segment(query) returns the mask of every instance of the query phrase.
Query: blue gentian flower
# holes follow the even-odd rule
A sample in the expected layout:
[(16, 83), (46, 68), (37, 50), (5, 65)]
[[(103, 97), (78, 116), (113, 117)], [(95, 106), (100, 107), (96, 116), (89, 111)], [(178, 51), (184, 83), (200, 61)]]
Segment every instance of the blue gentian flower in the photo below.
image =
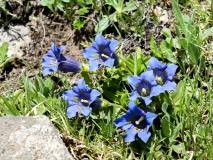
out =
[(125, 142), (131, 142), (135, 140), (136, 135), (144, 142), (146, 143), (148, 140), (151, 134), (149, 131), (150, 126), (152, 125), (153, 121), (157, 116), (157, 115), (151, 112), (146, 112), (141, 109), (135, 105), (134, 101), (131, 101), (128, 105), (128, 109), (129, 109), (126, 113), (119, 118), (114, 121), (114, 123), (117, 127), (121, 127), (125, 130), (127, 131), (125, 139)]
[(77, 113), (81, 113), (85, 116), (87, 117), (89, 116), (92, 109), (96, 109), (100, 107), (102, 102), (98, 97), (101, 93), (97, 90), (88, 88), (85, 83), (84, 78), (79, 79), (76, 87), (75, 85), (72, 89), (72, 90), (65, 91), (63, 94), (63, 98), (68, 101), (68, 105), (69, 105), (67, 109), (67, 114), (68, 118), (72, 118), (72, 117), (76, 116)]
[(167, 65), (162, 63), (157, 59), (153, 57), (149, 60), (149, 65), (148, 70), (153, 70), (153, 71), (157, 84), (162, 86), (165, 91), (172, 91), (176, 90), (176, 84), (172, 79), (172, 78), (174, 75), (178, 66), (174, 64), (169, 64)]
[(130, 100), (131, 100), (135, 101), (136, 99), (141, 98), (144, 100), (146, 105), (150, 104), (152, 102), (151, 97), (156, 96), (165, 91), (163, 89), (161, 86), (157, 85), (157, 83), (154, 76), (153, 71), (145, 71), (147, 72), (143, 72), (140, 76), (128, 76), (128, 82), (133, 88), (133, 90), (130, 96)]
[(96, 70), (102, 65), (110, 67), (112, 67), (118, 64), (119, 62), (118, 56), (114, 53), (114, 51), (116, 47), (119, 43), (117, 40), (106, 40), (101, 34), (97, 34), (95, 38), (95, 42), (93, 42), (91, 47), (87, 48), (83, 51), (83, 56), (88, 59), (89, 59), (90, 63), (89, 64), (90, 71), (92, 71)]
[(78, 61), (66, 55), (62, 55), (62, 52), (65, 48), (65, 46), (61, 46), (59, 49), (56, 44), (57, 43), (53, 43), (51, 48), (52, 49), (48, 51), (46, 56), (44, 56), (42, 60), (42, 64), (44, 68), (43, 72), (43, 76), (45, 76), (53, 72), (58, 70), (66, 72), (79, 72), (81, 69), (81, 63)]

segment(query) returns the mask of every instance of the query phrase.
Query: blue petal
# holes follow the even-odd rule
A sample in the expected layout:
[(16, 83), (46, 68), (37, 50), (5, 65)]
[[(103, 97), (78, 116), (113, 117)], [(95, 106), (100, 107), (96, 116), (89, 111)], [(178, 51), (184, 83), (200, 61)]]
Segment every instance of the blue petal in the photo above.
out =
[(76, 86), (75, 85), (72, 89), (74, 93), (75, 92), (78, 96), (80, 93), (80, 91), (78, 87)]
[(67, 109), (67, 114), (68, 118), (71, 118), (76, 116), (76, 115), (79, 111), (78, 106), (76, 105), (72, 105), (74, 106), (69, 106)]
[(92, 71), (97, 70), (100, 66), (100, 62), (97, 60), (90, 60), (89, 67), (91, 72)]
[(91, 58), (95, 58), (95, 59), (99, 57), (97, 57), (93, 54), (98, 53), (98, 51), (92, 47), (90, 47), (85, 49), (84, 48), (83, 54), (84, 58), (90, 59)]
[(125, 123), (122, 127), (122, 129), (127, 130), (133, 126), (133, 124), (131, 124), (127, 123), (125, 126)]
[(157, 116), (157, 114), (151, 112), (147, 112), (146, 115), (146, 121), (148, 125), (152, 125), (153, 121)]
[(42, 58), (42, 65), (45, 67), (54, 68), (57, 66), (54, 66), (50, 63), (53, 61), (55, 61), (57, 63), (55, 58), (48, 56), (46, 56)]
[(98, 44), (95, 42), (94, 43), (93, 41), (92, 46), (99, 54), (100, 50)]
[(48, 56), (54, 58), (56, 61), (57, 57), (56, 59), (55, 55), (52, 50), (48, 50), (47, 55)]
[(110, 58), (108, 60), (102, 63), (104, 66), (113, 67), (114, 63), (114, 59)]
[(163, 87), (159, 85), (157, 86), (152, 87), (150, 95), (150, 97), (157, 96), (161, 93), (165, 92), (164, 91), (164, 87)]
[(146, 105), (149, 105), (152, 101), (150, 97), (141, 97), (144, 101)]
[(64, 55), (64, 56), (66, 59), (66, 61), (61, 62), (58, 67), (59, 70), (66, 72), (79, 72), (81, 69), (81, 63), (78, 61), (68, 56)]
[(138, 88), (135, 86), (138, 86), (139, 82), (140, 84), (140, 79), (139, 81), (138, 76), (128, 76), (128, 82), (133, 88), (134, 89)]
[(94, 89), (93, 89), (90, 94), (90, 105), (96, 98), (97, 97), (101, 94), (98, 90)]
[(74, 90), (67, 90), (69, 91), (65, 91), (62, 95), (63, 98), (68, 101), (74, 101), (74, 98), (78, 96), (79, 95), (74, 92), (72, 91)]
[(137, 133), (138, 132), (134, 131), (134, 126), (131, 127), (131, 128), (127, 130), (127, 133), (125, 138), (125, 142), (130, 142), (134, 141)]
[(82, 110), (80, 111), (84, 116), (88, 117), (89, 116), (92, 109), (88, 107), (83, 107), (82, 105)]
[(59, 48), (60, 52), (61, 54), (62, 52), (62, 51), (67, 47), (63, 45)]
[(95, 38), (95, 43), (96, 41), (97, 45), (101, 45), (105, 46), (105, 42), (106, 44), (105, 40), (106, 41), (104, 37), (102, 36), (104, 35), (98, 34), (97, 34)]
[(166, 73), (167, 71), (167, 76), (173, 76), (175, 73), (178, 67), (177, 65), (173, 64), (169, 64), (168, 66), (167, 64)]
[(60, 57), (60, 50), (57, 46), (55, 42), (53, 42), (51, 47), (52, 51), (57, 59)]
[(54, 71), (50, 68), (45, 68), (42, 72), (43, 76), (45, 76), (53, 72)]
[(127, 120), (131, 117), (132, 113), (131, 115), (131, 111), (128, 110), (126, 113), (127, 114), (122, 115), (122, 116), (115, 120), (114, 121), (115, 126), (117, 127), (121, 127), (128, 124)]
[(84, 78), (80, 78), (82, 79), (79, 79), (77, 85), (80, 91), (81, 93), (81, 91), (86, 92), (87, 92), (88, 88), (85, 83)]
[(155, 79), (154, 74), (152, 70), (144, 72), (140, 75), (141, 80), (145, 80), (144, 79), (151, 83), (151, 82), (155, 81)]
[(90, 105), (90, 108), (91, 106), (92, 110), (95, 110), (101, 107), (102, 103), (102, 100), (101, 99), (97, 97)]
[(141, 129), (138, 133), (139, 138), (144, 142), (146, 143), (151, 135), (151, 133), (146, 130), (144, 131)]
[(167, 90), (168, 91), (175, 91), (176, 89), (176, 84), (177, 83), (168, 81), (162, 86), (165, 91)]
[(112, 56), (113, 60), (114, 58), (114, 66), (118, 65), (119, 63), (119, 58), (113, 51)]
[(140, 96), (137, 91), (133, 91), (130, 95), (130, 100), (135, 101), (139, 96), (140, 98)]
[(137, 114), (138, 115), (145, 116), (143, 117), (147, 116), (145, 114), (145, 112), (143, 112), (143, 110), (136, 106), (135, 102), (134, 101), (130, 101), (128, 105), (128, 109), (132, 112)]
[(109, 46), (112, 53), (113, 52), (114, 52), (115, 49), (119, 43), (120, 42), (116, 40), (112, 40)]
[(148, 69), (148, 70), (159, 69), (167, 67), (166, 66), (166, 64), (162, 64), (157, 58), (151, 57), (148, 63), (149, 64)]

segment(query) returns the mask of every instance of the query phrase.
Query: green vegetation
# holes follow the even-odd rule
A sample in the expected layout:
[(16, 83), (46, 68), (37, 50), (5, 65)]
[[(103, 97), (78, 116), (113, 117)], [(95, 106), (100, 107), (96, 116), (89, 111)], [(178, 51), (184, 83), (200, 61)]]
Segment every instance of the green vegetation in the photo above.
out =
[[(23, 84), (23, 89), (18, 90), (5, 96), (0, 95), (0, 115), (12, 115), (16, 116), (23, 115), (29, 116), (38, 115), (47, 115), (62, 134), (70, 135), (81, 142), (85, 144), (84, 152), (91, 159), (98, 157), (101, 159), (126, 159), (130, 160), (135, 159), (146, 160), (159, 159), (194, 159), (198, 160), (209, 159), (213, 159), (213, 129), (212, 124), (213, 100), (212, 59), (212, 36), (213, 32), (212, 21), (212, 1), (208, 0), (204, 4), (198, 0), (191, 2), (171, 0), (171, 7), (174, 18), (173, 24), (174, 30), (164, 27), (162, 33), (165, 38), (158, 45), (153, 32), (150, 41), (150, 47), (151, 51), (150, 55), (144, 55), (139, 45), (134, 53), (125, 56), (121, 48), (116, 54), (119, 56), (120, 64), (111, 68), (105, 67), (95, 71), (88, 71), (88, 64), (83, 64), (81, 74), (89, 88), (100, 90), (103, 104), (99, 110), (92, 111), (90, 117), (77, 116), (72, 118), (68, 118), (67, 113), (67, 108), (68, 104), (63, 98), (63, 93), (72, 88), (65, 74), (58, 73), (54, 73), (50, 76), (44, 77), (40, 74), (35, 77), (34, 82), (30, 82), (27, 76), (21, 79), (19, 83)], [(124, 142), (124, 135), (126, 135), (126, 131), (115, 127), (113, 121), (123, 115), (128, 108), (129, 99), (132, 89), (131, 84), (128, 84), (128, 76), (137, 76), (146, 71), (151, 57), (156, 57), (162, 62), (168, 64), (177, 64), (178, 68), (174, 78), (178, 88), (174, 91), (168, 91), (152, 97), (152, 101), (147, 107), (143, 100), (135, 102), (144, 108), (149, 107), (157, 116), (149, 130), (152, 134), (146, 144), (137, 135), (135, 141), (130, 143)], [(153, 10), (157, 4), (151, 0), (147, 0), (143, 3), (138, 3), (132, 0), (128, 1), (127, 3), (122, 0), (99, 0), (100, 4), (93, 0), (41, 0), (41, 5), (46, 6), (54, 12), (58, 9), (64, 12), (67, 17), (78, 30), (82, 29), (86, 23), (88, 13), (95, 13), (99, 17), (94, 30), (95, 33), (107, 34), (107, 28), (114, 28), (113, 32), (121, 37), (124, 34), (131, 34), (135, 33), (141, 38), (144, 34), (142, 22), (146, 5), (152, 6)], [(8, 44), (4, 42), (0, 49), (0, 69), (4, 67), (9, 61), (6, 55)], [(75, 6), (79, 6), (77, 10), (72, 9)]]

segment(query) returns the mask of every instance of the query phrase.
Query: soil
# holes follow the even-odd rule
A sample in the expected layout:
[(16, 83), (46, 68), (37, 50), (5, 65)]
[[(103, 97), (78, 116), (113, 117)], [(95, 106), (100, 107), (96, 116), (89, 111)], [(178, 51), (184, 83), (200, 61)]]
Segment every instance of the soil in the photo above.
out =
[[(33, 1), (29, 0), (22, 3), (30, 3), (29, 7), (25, 4), (21, 4), (15, 1), (10, 1), (10, 0), (6, 3), (10, 13), (17, 16), (15, 17), (8, 15), (9, 20), (10, 19), (9, 23), (3, 23), (1, 27), (8, 27), (8, 25), (23, 24), (29, 26), (31, 32), (30, 36), (32, 40), (28, 46), (24, 46), (21, 48), (25, 54), (21, 58), (17, 57), (12, 61), (9, 65), (0, 75), (0, 94), (7, 95), (9, 91), (10, 93), (22, 87), (20, 83), (16, 81), (22, 78), (20, 77), (27, 76), (32, 79), (35, 75), (40, 73), (42, 69), (41, 64), (41, 59), (47, 52), (51, 47), (52, 42), (56, 42), (58, 46), (62, 45), (66, 45), (66, 48), (63, 53), (69, 55), (78, 60), (83, 61), (82, 52), (83, 48), (82, 44), (91, 45), (90, 37), (94, 37), (95, 32), (94, 31), (95, 24), (91, 20), (89, 17), (87, 20), (87, 26), (80, 31), (72, 27), (71, 23), (66, 17), (63, 12), (58, 11), (54, 13), (47, 8), (39, 5), (38, 1)], [(145, 13), (143, 17), (142, 23), (144, 31), (142, 37), (135, 34), (122, 34), (122, 39), (119, 40), (123, 42), (121, 50), (122, 49), (126, 55), (134, 52), (136, 47), (141, 47), (145, 55), (146, 54), (150, 54), (150, 48), (149, 43), (151, 35), (154, 34), (158, 45), (164, 38), (161, 31), (162, 31), (163, 27), (171, 28), (171, 23), (161, 23), (155, 24), (153, 20), (150, 19), (153, 13), (153, 8), (149, 8), (149, 6), (145, 6)], [(73, 139), (68, 138), (64, 136), (64, 140), (68, 147), (72, 142), (75, 146)], [(118, 36), (115, 31), (106, 30), (114, 38), (118, 39)], [(3, 20), (6, 20), (6, 15), (0, 11), (0, 14)], [(168, 9), (169, 20), (173, 19), (171, 16), (171, 9)], [(79, 156), (83, 153), (78, 153), (80, 154), (76, 156), (80, 159), (83, 158)], [(89, 16), (94, 15), (92, 12)], [(81, 141), (77, 143), (81, 145)]]

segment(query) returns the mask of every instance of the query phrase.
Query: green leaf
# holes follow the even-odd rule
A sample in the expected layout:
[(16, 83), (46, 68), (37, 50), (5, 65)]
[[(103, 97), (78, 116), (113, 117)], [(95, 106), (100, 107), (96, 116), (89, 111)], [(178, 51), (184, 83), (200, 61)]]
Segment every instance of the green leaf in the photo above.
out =
[(206, 65), (205, 66), (206, 61), (204, 60), (206, 60), (204, 55), (203, 54), (200, 58), (199, 67), (199, 71), (201, 71), (205, 69)]
[(61, 0), (64, 2), (68, 3), (73, 0)]
[(168, 28), (163, 28), (162, 33), (163, 31), (163, 35), (167, 38), (171, 38), (172, 37), (171, 32)]
[(172, 10), (177, 21), (185, 36), (187, 36), (187, 29), (185, 24), (183, 18), (182, 14), (178, 6), (178, 2), (177, 4), (176, 0), (172, 0)]
[(164, 115), (161, 120), (162, 128), (162, 132), (166, 137), (170, 137), (170, 117), (168, 115)]
[(189, 42), (188, 47), (188, 51), (190, 58), (190, 59), (196, 66), (198, 64), (198, 60), (200, 56), (201, 52), (200, 54), (200, 48), (197, 47), (199, 46), (197, 46), (193, 43)]
[(163, 52), (167, 53), (166, 54), (166, 57), (169, 61), (173, 63), (177, 63), (178, 62), (177, 58), (176, 58), (171, 50), (167, 50)]
[(95, 32), (100, 33), (101, 33), (107, 28), (111, 25), (113, 17), (114, 17), (114, 13), (112, 14), (111, 15), (104, 18), (97, 24), (95, 28)]
[(82, 8), (76, 11), (76, 14), (83, 15), (84, 15), (89, 12), (88, 8), (87, 7), (83, 7), (85, 8)]
[(78, 29), (79, 30), (84, 27), (84, 26), (86, 23), (86, 21), (82, 21), (79, 19), (75, 19), (72, 25)]
[(180, 103), (180, 101), (184, 95), (186, 87), (186, 83), (185, 79), (181, 81), (180, 81), (177, 86), (177, 88), (175, 92), (173, 92), (171, 96), (175, 105), (179, 105)]
[(136, 10), (139, 5), (136, 3), (129, 3), (131, 4), (127, 4), (127, 5), (123, 10), (123, 12)]
[(178, 144), (180, 145), (172, 145), (173, 150), (178, 154), (179, 154), (186, 149), (185, 148), (185, 147), (183, 143)]
[(210, 36), (213, 32), (213, 27), (210, 28), (207, 29), (207, 31), (206, 29), (202, 35), (202, 41), (203, 41)]
[(42, 6), (46, 6), (53, 5), (55, 2), (55, 0), (41, 0), (40, 3)]
[(64, 5), (62, 1), (56, 1), (55, 7), (56, 7), (61, 11), (65, 12), (64, 7)]
[(0, 63), (3, 63), (7, 58), (8, 44), (8, 42), (4, 42), (0, 47)]
[(188, 49), (188, 43), (186, 39), (184, 38), (180, 38), (179, 37), (178, 42), (180, 45), (181, 46), (187, 51)]
[[(85, 7), (86, 5), (86, 4), (85, 0), (76, 0), (76, 3), (81, 7)], [(72, 1), (73, 0), (71, 0), (71, 1)]]
[(154, 39), (154, 35), (152, 34), (150, 41), (150, 46), (152, 53), (153, 51), (153, 56), (161, 58), (164, 58), (161, 56), (163, 56), (159, 50), (158, 49), (156, 41)]
[(177, 126), (175, 128), (175, 130), (174, 128), (170, 138), (169, 139), (171, 143), (174, 143), (176, 138), (177, 138), (178, 135), (181, 128), (181, 123), (177, 124)]

